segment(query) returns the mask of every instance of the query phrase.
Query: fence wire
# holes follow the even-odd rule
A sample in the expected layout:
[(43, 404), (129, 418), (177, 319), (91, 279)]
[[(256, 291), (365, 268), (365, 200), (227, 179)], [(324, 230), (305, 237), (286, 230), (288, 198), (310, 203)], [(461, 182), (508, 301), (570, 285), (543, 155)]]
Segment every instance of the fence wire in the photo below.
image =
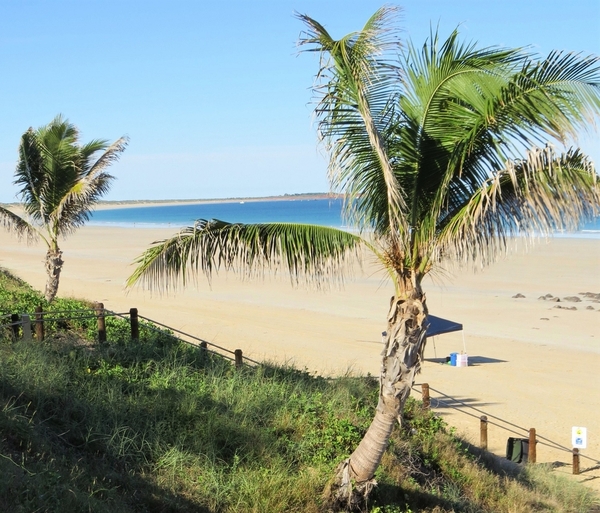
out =
[[(488, 418), (488, 423), (495, 426), (522, 437), (528, 436), (529, 429), (523, 427), (501, 418), (488, 413), (460, 400), (446, 394), (441, 391), (429, 386), (429, 390), (437, 393), (449, 399), (481, 414), (477, 415), (452, 405), (442, 399), (430, 397), (430, 402), (433, 409), (440, 406), (433, 406), (434, 400), (437, 405), (442, 404), (444, 408), (450, 408), (464, 414), (480, 420), (482, 414)], [(572, 450), (560, 444), (541, 435), (536, 432), (536, 440), (544, 440), (537, 442), (543, 445), (572, 454)], [(600, 465), (600, 460), (590, 457), (580, 453), (578, 457), (584, 458)], [(524, 434), (506, 426), (489, 420), (491, 418), (525, 432), (525, 436)], [(422, 394), (422, 390), (416, 387), (423, 383), (413, 384), (412, 390)]]
[[(199, 338), (158, 322), (149, 318), (147, 318), (138, 314), (138, 318), (148, 322), (149, 324), (140, 325), (140, 329), (147, 329), (169, 337), (175, 340), (198, 347), (198, 344), (193, 343), (176, 336), (176, 335), (163, 331), (166, 329), (170, 331), (173, 331), (213, 346), (235, 355), (233, 351), (228, 350)], [(131, 312), (125, 312), (119, 313), (108, 310), (104, 310), (106, 316), (118, 317), (129, 321), (131, 316)], [(207, 348), (202, 348), (211, 353), (217, 355), (230, 361), (235, 361), (235, 358), (230, 356), (213, 351)], [(248, 358), (244, 358), (246, 359), (254, 363), (254, 361)], [(164, 328), (160, 329), (154, 326), (155, 325)]]
[[(36, 318), (34, 313), (32, 317), (30, 314), (24, 314), (30, 316), (30, 321), (33, 323), (42, 321), (45, 322), (55, 322), (71, 320), (98, 319), (98, 314), (84, 316), (70, 317), (49, 317), (43, 313), (41, 318)], [(18, 322), (22, 324), (23, 320)]]
[(27, 315), (33, 316), (33, 315), (41, 313), (45, 315), (46, 314), (66, 314), (81, 313), (98, 312), (102, 309), (96, 308), (91, 308), (91, 309), (69, 310), (52, 310), (40, 312), (26, 313), (24, 314)]
[[(206, 344), (231, 354), (235, 355), (235, 351), (222, 347), (218, 345), (185, 332), (171, 327), (144, 316), (142, 315), (138, 315), (138, 318), (142, 319), (151, 323), (179, 334), (190, 338), (199, 342), (203, 342)], [(261, 363), (251, 359), (244, 355), (244, 360), (247, 360), (257, 365)], [(190, 344), (197, 345), (187, 340), (180, 339), (179, 337), (174, 337), (183, 342)]]
[[(56, 322), (74, 320), (97, 319), (101, 316), (108, 317), (116, 317), (130, 321), (131, 312), (116, 312), (102, 308), (93, 308), (85, 310), (70, 310), (42, 312), (23, 313), (19, 315), (19, 319), (6, 324), (0, 325), (0, 329), (8, 328), (13, 329), (17, 326), (23, 326), (26, 321), (23, 320), (23, 316), (29, 316), (29, 324), (33, 325), (38, 322)], [(202, 349), (208, 352), (231, 361), (235, 361), (235, 352), (190, 334), (166, 325), (152, 319), (139, 315), (138, 318), (148, 322), (138, 326), (142, 329), (147, 329), (169, 337), (173, 339)], [(244, 356), (242, 362), (247, 366), (249, 361), (256, 365), (261, 363)], [(200, 344), (182, 338), (172, 333), (164, 332), (165, 329), (170, 331), (192, 339)], [(202, 343), (211, 346), (223, 352), (220, 352), (201, 346)], [(3, 314), (0, 319), (11, 318), (13, 314)], [(67, 316), (51, 317), (58, 314), (71, 314)]]

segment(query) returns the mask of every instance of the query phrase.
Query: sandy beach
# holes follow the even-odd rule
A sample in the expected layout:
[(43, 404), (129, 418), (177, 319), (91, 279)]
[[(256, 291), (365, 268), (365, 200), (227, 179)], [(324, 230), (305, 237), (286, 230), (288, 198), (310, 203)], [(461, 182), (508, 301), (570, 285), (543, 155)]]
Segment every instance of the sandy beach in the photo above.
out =
[[(600, 239), (555, 238), (526, 251), (520, 250), (483, 271), (457, 271), (451, 276), (435, 276), (425, 283), (430, 313), (462, 323), (465, 331), (434, 337), (428, 341), (425, 364), (417, 383), (430, 383), (433, 407), (472, 442), (479, 444), (479, 416), (485, 414), (493, 421), (516, 432), (490, 425), (489, 448), (502, 456), (508, 436), (526, 437), (524, 429), (535, 427), (540, 438), (537, 462), (555, 462), (559, 473), (570, 474), (571, 454), (546, 445), (545, 438), (570, 449), (572, 426), (582, 426), (588, 429), (588, 446), (580, 465), (586, 471), (576, 478), (600, 491), (600, 303), (580, 294), (585, 292), (600, 293)], [(62, 243), (65, 263), (58, 294), (103, 302), (108, 309), (121, 312), (137, 307), (141, 315), (231, 349), (241, 348), (249, 358), (285, 361), (317, 373), (336, 374), (347, 372), (378, 374), (380, 345), (391, 288), (384, 275), (368, 263), (341, 287), (326, 292), (291, 287), (286, 277), (240, 282), (233, 276), (218, 276), (210, 286), (200, 277), (197, 286), (164, 295), (138, 289), (126, 291), (123, 284), (133, 270), (132, 261), (153, 241), (172, 236), (173, 229), (145, 229), (86, 226)], [(40, 289), (44, 289), (44, 245), (27, 245), (1, 230), (0, 235), (0, 265)], [(441, 363), (448, 354), (465, 349), (472, 365), (458, 369)], [(559, 303), (537, 299), (547, 293), (562, 299)], [(581, 298), (580, 302), (564, 301), (569, 295)]]

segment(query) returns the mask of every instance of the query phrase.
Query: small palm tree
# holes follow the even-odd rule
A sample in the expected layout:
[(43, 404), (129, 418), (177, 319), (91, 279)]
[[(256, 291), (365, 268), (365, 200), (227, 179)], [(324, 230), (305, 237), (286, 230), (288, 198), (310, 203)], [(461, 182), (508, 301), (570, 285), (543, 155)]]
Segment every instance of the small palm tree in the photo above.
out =
[(30, 128), (21, 137), (15, 184), (21, 187), (19, 192), (25, 216), (21, 217), (7, 209), (0, 207), (0, 221), (6, 229), (33, 239), (41, 238), (46, 244), (48, 249), (44, 265), (48, 276), (45, 291), (46, 301), (52, 301), (57, 294), (61, 270), (63, 265), (62, 252), (59, 247), (58, 240), (80, 227), (89, 219), (90, 211), (97, 201), (107, 192), (114, 177), (105, 171), (108, 166), (117, 160), (121, 152), (125, 149), (128, 140), (125, 136), (110, 144), (103, 140), (93, 140), (84, 145), (79, 145), (79, 133), (77, 128), (59, 115), (47, 125), (34, 130)]
[(456, 31), (442, 44), (435, 33), (422, 47), (401, 51), (394, 25), (396, 9), (385, 8), (378, 10), (361, 31), (335, 41), (316, 20), (300, 15), (308, 30), (300, 43), (322, 55), (317, 86), (319, 131), (330, 154), (329, 175), (333, 190), (345, 194), (345, 214), (363, 236), (332, 229), (290, 224), (245, 225), (203, 220), (168, 240), (158, 242), (141, 256), (128, 284), (169, 287), (199, 270), (209, 276), (221, 267), (249, 272), (267, 267), (287, 266), (295, 282), (304, 276), (322, 283), (344, 271), (345, 260), (362, 247), (371, 249), (394, 283), (382, 356), (379, 401), (372, 424), (353, 454), (340, 464), (330, 487), (332, 504), (350, 509), (365, 499), (373, 485), (373, 477), (420, 368), (425, 347), (428, 310), (421, 282), (430, 271), (452, 261), (487, 264), (506, 248), (513, 235), (547, 236), (557, 229), (575, 228), (581, 221), (599, 212), (600, 194), (592, 164), (577, 149), (556, 154), (549, 142), (565, 143), (600, 112), (600, 81), (597, 58), (555, 52), (540, 61), (523, 51), (460, 45)]

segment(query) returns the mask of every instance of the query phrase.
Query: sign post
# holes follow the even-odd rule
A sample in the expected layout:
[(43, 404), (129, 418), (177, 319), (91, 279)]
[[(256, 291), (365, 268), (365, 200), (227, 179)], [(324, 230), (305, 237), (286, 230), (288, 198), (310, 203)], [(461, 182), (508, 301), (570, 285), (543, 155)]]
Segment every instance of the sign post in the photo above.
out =
[(577, 476), (580, 472), (580, 463), (579, 459), (580, 455), (579, 453), (580, 449), (585, 449), (587, 445), (587, 430), (585, 427), (581, 427), (573, 426), (572, 429), (573, 465), (573, 474)]

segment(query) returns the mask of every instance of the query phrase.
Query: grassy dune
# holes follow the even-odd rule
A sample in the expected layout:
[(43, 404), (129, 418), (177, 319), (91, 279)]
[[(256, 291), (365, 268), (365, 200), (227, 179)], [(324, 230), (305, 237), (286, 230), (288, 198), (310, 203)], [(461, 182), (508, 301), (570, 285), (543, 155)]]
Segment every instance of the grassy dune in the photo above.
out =
[[(0, 331), (0, 511), (99, 512), (323, 512), (321, 494), (337, 463), (350, 453), (367, 429), (377, 396), (377, 381), (371, 377), (344, 377), (329, 380), (298, 369), (270, 365), (236, 370), (229, 362), (173, 340), (168, 333), (142, 328), (140, 342), (130, 342), (126, 321), (108, 319), (108, 343), (100, 345), (93, 340), (93, 321), (62, 322), (49, 327), (47, 341), (13, 341), (8, 330)], [(498, 461), (473, 449), (456, 437), (441, 419), (422, 409), (420, 402), (409, 400), (403, 427), (396, 429), (377, 477), (379, 483), (368, 509), (372, 512), (387, 513), (412, 512), (598, 512), (598, 501), (587, 488), (555, 475), (544, 465), (501, 469)], [(39, 293), (5, 273), (0, 273), (0, 314), (30, 311), (43, 302)], [(85, 308), (85, 302), (61, 299), (51, 307), (61, 311)]]

